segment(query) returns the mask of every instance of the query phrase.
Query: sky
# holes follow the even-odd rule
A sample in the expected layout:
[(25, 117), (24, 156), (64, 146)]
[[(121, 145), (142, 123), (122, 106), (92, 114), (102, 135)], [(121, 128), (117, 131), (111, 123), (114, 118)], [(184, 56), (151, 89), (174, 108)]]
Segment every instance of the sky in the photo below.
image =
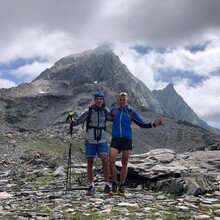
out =
[(22, 83), (29, 83), (34, 79), (44, 70), (53, 66), (56, 61), (68, 55), (95, 48), (104, 44), (110, 45), (113, 51), (135, 76), (144, 82), (150, 90), (161, 89), (172, 83), (177, 92), (201, 119), (205, 120), (211, 126), (220, 128), (220, 6), (220, 0), (61, 0), (6, 0), (0, 0), (0, 88), (8, 88), (16, 86)]

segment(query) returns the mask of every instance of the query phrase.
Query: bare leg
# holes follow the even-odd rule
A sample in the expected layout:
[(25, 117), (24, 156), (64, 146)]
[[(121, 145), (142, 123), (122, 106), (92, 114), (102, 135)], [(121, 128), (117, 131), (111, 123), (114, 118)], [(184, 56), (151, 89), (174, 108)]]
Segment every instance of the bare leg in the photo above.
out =
[(93, 170), (94, 158), (92, 157), (88, 157), (87, 160), (87, 174), (88, 180), (90, 184), (93, 182)]
[(117, 174), (116, 165), (115, 165), (117, 157), (118, 151), (118, 150), (112, 147), (111, 146), (109, 155), (110, 165), (111, 177), (113, 182), (116, 182), (117, 180)]
[(103, 169), (104, 180), (105, 182), (109, 182), (109, 162), (108, 155), (104, 154), (101, 154), (100, 156), (102, 161)]
[(123, 183), (124, 185), (127, 175), (128, 169), (127, 164), (128, 166), (128, 161), (130, 153), (130, 150), (124, 150), (126, 151), (122, 151), (122, 158), (121, 163), (122, 161), (122, 166), (120, 174), (120, 183)]

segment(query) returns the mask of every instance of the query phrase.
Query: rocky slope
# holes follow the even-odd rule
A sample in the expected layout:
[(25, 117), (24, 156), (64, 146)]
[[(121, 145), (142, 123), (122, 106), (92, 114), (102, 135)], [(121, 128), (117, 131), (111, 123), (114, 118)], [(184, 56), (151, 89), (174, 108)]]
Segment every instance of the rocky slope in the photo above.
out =
[[(96, 193), (93, 197), (85, 196), (85, 190), (87, 186), (86, 175), (86, 163), (76, 163), (77, 156), (74, 151), (72, 157), (73, 161), (71, 187), (66, 188), (66, 164), (56, 164), (47, 157), (43, 158), (37, 153), (33, 154), (31, 158), (24, 158), (14, 164), (13, 169), (6, 169), (0, 173), (0, 219), (29, 220), (47, 220), (51, 219), (56, 220), (67, 219), (65, 220), (78, 219), (104, 219), (108, 220), (125, 219), (160, 219), (164, 220), (193, 219), (213, 219), (218, 220), (220, 217), (220, 195), (219, 156), (220, 150), (219, 145), (214, 145), (204, 151), (200, 151), (177, 154), (174, 151), (166, 149), (157, 149), (141, 155), (132, 155), (130, 161), (128, 178), (126, 184), (126, 192), (125, 196), (115, 195), (111, 197), (103, 193), (103, 185), (102, 170), (100, 165), (100, 161), (96, 161), (95, 176)], [(120, 170), (120, 162), (118, 162), (119, 168)]]

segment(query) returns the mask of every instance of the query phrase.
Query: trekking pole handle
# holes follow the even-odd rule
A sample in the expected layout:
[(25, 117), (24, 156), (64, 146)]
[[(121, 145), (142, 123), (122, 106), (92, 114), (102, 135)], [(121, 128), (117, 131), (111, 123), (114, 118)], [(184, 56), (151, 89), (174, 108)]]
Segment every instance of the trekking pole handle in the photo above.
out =
[(70, 134), (72, 138), (73, 124), (74, 120), (73, 115), (73, 114), (74, 113), (70, 112), (66, 119), (66, 123), (69, 123), (70, 125)]

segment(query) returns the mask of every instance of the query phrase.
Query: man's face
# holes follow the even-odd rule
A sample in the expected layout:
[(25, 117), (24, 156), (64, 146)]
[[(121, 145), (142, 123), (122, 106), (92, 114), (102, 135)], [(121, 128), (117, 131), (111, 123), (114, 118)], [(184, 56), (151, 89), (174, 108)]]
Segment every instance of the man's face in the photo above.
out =
[(121, 108), (125, 108), (127, 104), (127, 100), (128, 100), (127, 96), (123, 95), (122, 95), (118, 97), (118, 102)]
[(99, 107), (101, 107), (103, 103), (103, 98), (101, 97), (96, 97), (95, 100), (95, 104)]

